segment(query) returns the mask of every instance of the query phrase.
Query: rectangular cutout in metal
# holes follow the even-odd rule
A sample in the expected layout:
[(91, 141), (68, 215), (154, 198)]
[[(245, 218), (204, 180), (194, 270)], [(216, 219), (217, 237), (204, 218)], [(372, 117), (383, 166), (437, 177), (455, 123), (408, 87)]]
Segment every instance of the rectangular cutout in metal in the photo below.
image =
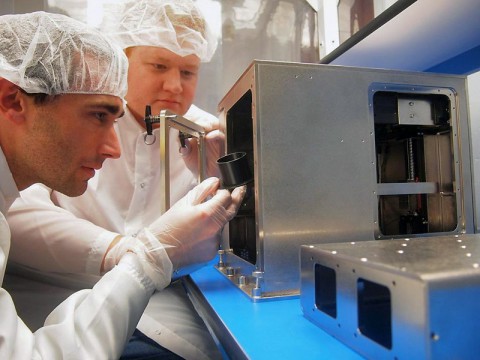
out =
[[(247, 185), (247, 191), (236, 217), (229, 222), (230, 246), (234, 254), (247, 261), (253, 264), (256, 264), (256, 242), (255, 219), (255, 198), (253, 197), (255, 184), (252, 182)], [(252, 112), (252, 91), (247, 91), (237, 103), (228, 111), (227, 132), (227, 153), (242, 152), (246, 152), (251, 172), (253, 176), (255, 169), (253, 165), (253, 135)]]
[(337, 316), (336, 286), (336, 275), (335, 270), (325, 266), (319, 264), (315, 264), (315, 304), (318, 309), (331, 317), (336, 318)]
[(360, 333), (388, 349), (392, 349), (392, 311), (390, 290), (385, 286), (361, 278), (357, 280), (358, 321), (358, 328)]
[(378, 206), (379, 227), (382, 235), (403, 235), (453, 231), (457, 226), (457, 205), (456, 201), (454, 155), (453, 149), (454, 137), (452, 110), (452, 104), (447, 92), (443, 94), (435, 93), (412, 93), (396, 91), (377, 91), (373, 96), (373, 111), (375, 126), (375, 136), (377, 163), (377, 177), (379, 201)]

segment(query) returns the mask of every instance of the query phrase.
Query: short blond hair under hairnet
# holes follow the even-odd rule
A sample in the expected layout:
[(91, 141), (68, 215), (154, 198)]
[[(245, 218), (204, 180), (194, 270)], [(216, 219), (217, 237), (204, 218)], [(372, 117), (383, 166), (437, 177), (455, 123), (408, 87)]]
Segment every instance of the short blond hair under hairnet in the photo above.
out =
[(42, 93), (50, 95), (69, 93), (100, 94), (114, 95), (123, 99), (126, 95), (127, 85), (128, 60), (121, 48), (96, 30), (81, 22), (64, 15), (41, 12), (35, 12), (27, 14), (9, 15), (0, 16), (0, 77), (4, 78), (17, 85), (28, 93)]
[(193, 54), (199, 57), (202, 62), (210, 61), (217, 47), (217, 39), (209, 27), (203, 14), (193, 1), (189, 0), (124, 0), (106, 8), (103, 23), (99, 26), (103, 32), (108, 34), (118, 42), (123, 49), (136, 46), (151, 46), (165, 48), (181, 56), (185, 56)]

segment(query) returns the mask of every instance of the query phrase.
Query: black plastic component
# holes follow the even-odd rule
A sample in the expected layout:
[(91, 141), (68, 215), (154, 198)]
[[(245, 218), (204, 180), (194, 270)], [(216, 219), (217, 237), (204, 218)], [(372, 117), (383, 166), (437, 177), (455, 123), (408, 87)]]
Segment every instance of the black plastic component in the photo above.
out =
[(234, 152), (226, 155), (216, 160), (220, 170), (222, 180), (222, 184), (224, 188), (228, 189), (243, 185), (249, 183), (253, 178), (249, 167), (247, 155), (245, 152)]
[(145, 121), (147, 133), (148, 135), (152, 135), (153, 128), (152, 126), (151, 111), (151, 107), (150, 105), (146, 105), (145, 112), (145, 117), (144, 121)]

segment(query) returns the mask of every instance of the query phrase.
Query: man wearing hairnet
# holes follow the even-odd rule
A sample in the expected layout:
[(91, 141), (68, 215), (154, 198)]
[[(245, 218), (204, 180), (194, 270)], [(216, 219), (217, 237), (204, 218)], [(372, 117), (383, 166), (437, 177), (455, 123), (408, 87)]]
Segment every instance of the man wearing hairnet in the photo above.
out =
[[(108, 273), (118, 261), (118, 254), (124, 254), (125, 244), (135, 240), (146, 226), (154, 233), (160, 218), (163, 190), (159, 187), (161, 176), (159, 153), (159, 141), (149, 146), (144, 143), (145, 126), (143, 118), (146, 104), (151, 105), (153, 115), (159, 114), (160, 110), (167, 109), (198, 123), (206, 129), (207, 155), (211, 165), (218, 157), (218, 119), (192, 105), (195, 93), (200, 63), (211, 60), (216, 47), (216, 41), (202, 15), (191, 0), (128, 0), (121, 5), (117, 2), (107, 13), (101, 30), (112, 36), (124, 49), (129, 61), (127, 104), (125, 116), (115, 125), (123, 155), (119, 160), (107, 162), (91, 181), (85, 194), (76, 198), (70, 198), (39, 184), (21, 193), (23, 197), (12, 206), (9, 216), (15, 245), (11, 251), (12, 261), (10, 267), (18, 275), (29, 276), (30, 288), (48, 289), (49, 297), (43, 294), (35, 304), (28, 299), (24, 302), (26, 314), (34, 306), (38, 309), (43, 303), (47, 308), (69, 293), (68, 288), (94, 283), (102, 273)], [(157, 344), (186, 359), (214, 359), (220, 357), (220, 353), (202, 321), (192, 306), (181, 283), (177, 281), (162, 292), (154, 294), (138, 325), (137, 337), (141, 340), (144, 334)], [(170, 144), (171, 203), (175, 203), (197, 183), (195, 142), (182, 149), (178, 139), (178, 132), (172, 129)], [(17, 275), (9, 283), (14, 297), (21, 297), (22, 283)], [(190, 231), (190, 218), (185, 214), (185, 223), (172, 231)], [(137, 356), (128, 347), (124, 358)], [(215, 175), (216, 167), (206, 165), (210, 175)], [(191, 233), (192, 239), (203, 235), (194, 229)], [(36, 318), (28, 318), (32, 326), (38, 326)], [(43, 283), (34, 283), (32, 279), (40, 279)], [(30, 218), (27, 224), (21, 221)], [(34, 230), (39, 226), (41, 231)]]
[[(127, 84), (127, 59), (122, 51), (100, 33), (66, 16), (38, 12), (29, 14), (0, 16), (0, 284), (3, 279), (10, 246), (10, 232), (5, 213), (21, 191), (35, 183), (41, 183), (68, 196), (78, 196), (85, 192), (89, 180), (107, 159), (120, 158), (120, 145), (113, 126), (117, 118), (122, 117)], [(153, 292), (165, 288), (170, 282), (172, 269), (208, 260), (214, 255), (217, 244), (213, 236), (235, 213), (239, 199), (224, 190), (217, 191), (218, 179), (208, 179), (192, 190), (158, 220), (154, 228), (145, 228), (138, 232), (136, 241), (124, 240), (121, 251), (116, 252), (110, 271), (101, 278), (92, 289), (76, 292), (53, 310), (40, 328), (33, 333), (17, 315), (15, 305), (7, 291), (0, 287), (0, 359), (114, 359), (120, 356)], [(189, 225), (198, 220), (199, 229), (196, 243), (191, 244), (191, 235), (174, 230), (185, 225), (180, 213), (190, 219)], [(26, 214), (25, 219), (15, 219), (17, 226), (24, 224), (33, 232), (42, 232), (42, 224)], [(28, 252), (34, 254), (36, 247), (32, 242)]]

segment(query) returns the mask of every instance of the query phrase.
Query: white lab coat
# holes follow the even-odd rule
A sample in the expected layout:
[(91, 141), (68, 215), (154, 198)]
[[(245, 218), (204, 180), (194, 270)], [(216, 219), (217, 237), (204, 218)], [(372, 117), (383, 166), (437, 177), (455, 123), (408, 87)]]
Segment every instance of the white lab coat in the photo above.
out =
[[(121, 263), (98, 282), (93, 289), (76, 292), (54, 310), (48, 317), (44, 326), (33, 333), (17, 315), (15, 306), (8, 292), (0, 287), (0, 359), (115, 359), (119, 357), (126, 343), (133, 332), (152, 292), (142, 285), (143, 277), (125, 263)], [(13, 201), (18, 195), (18, 191), (4, 155), (0, 148), (0, 283), (3, 278), (10, 247), (10, 231), (4, 215)]]
[[(128, 108), (125, 116), (117, 122), (116, 127), (122, 152), (121, 158), (117, 160), (108, 160), (89, 183), (87, 191), (79, 197), (71, 198), (40, 185), (35, 185), (21, 193), (21, 198), (13, 204), (8, 216), (15, 244), (12, 248), (10, 268), (17, 274), (27, 277), (26, 282), (36, 282), (27, 286), (37, 289), (47, 308), (59, 300), (51, 289), (52, 284), (66, 288), (84, 287), (97, 281), (103, 256), (112, 239), (119, 234), (133, 235), (156, 220), (160, 215), (160, 201), (163, 197), (160, 180), (159, 135), (156, 129), (157, 141), (152, 145), (144, 144), (144, 130), (134, 119)], [(190, 302), (180, 284), (176, 284), (153, 296), (137, 328), (161, 345), (188, 359), (211, 359), (219, 357), (219, 352), (206, 328)], [(170, 155), (171, 203), (175, 202), (186, 194), (199, 180), (187, 169), (179, 153), (178, 131), (171, 128)], [(18, 278), (7, 278), (7, 287), (14, 297), (21, 294), (22, 286)], [(53, 296), (47, 300), (37, 279), (46, 285), (42, 288)], [(32, 302), (25, 298), (25, 307)]]

